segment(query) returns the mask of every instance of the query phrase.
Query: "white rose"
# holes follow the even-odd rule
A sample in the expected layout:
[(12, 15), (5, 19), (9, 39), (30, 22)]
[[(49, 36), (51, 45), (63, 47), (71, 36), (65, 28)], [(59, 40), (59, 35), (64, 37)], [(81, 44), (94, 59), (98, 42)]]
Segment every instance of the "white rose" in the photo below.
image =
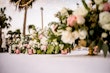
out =
[(77, 16), (77, 15), (85, 17), (88, 13), (88, 10), (83, 7), (79, 8), (78, 8), (72, 13)]
[(102, 38), (105, 38), (109, 35), (107, 33), (103, 32), (101, 35)]
[(102, 12), (99, 14), (99, 22), (101, 25), (105, 24), (110, 23), (110, 13), (106, 11)]
[(85, 39), (87, 35), (87, 31), (85, 30), (79, 30), (79, 38), (81, 39)]
[(104, 4), (100, 4), (98, 8), (101, 12), (102, 11), (104, 7)]
[(84, 24), (85, 22), (85, 21), (84, 17), (80, 16), (77, 16), (77, 23), (80, 24)]
[(71, 43), (75, 42), (75, 40), (74, 36), (73, 36), (71, 31), (63, 31), (62, 34), (61, 40), (65, 43), (73, 44)]
[(97, 4), (100, 4), (104, 1), (102, 0), (95, 0), (93, 1)]
[(110, 23), (108, 24), (106, 24), (102, 25), (102, 28), (106, 30), (109, 30), (110, 32)]
[(75, 39), (78, 39), (79, 35), (79, 32), (78, 31), (74, 31), (73, 33), (72, 31), (72, 35), (73, 35)]

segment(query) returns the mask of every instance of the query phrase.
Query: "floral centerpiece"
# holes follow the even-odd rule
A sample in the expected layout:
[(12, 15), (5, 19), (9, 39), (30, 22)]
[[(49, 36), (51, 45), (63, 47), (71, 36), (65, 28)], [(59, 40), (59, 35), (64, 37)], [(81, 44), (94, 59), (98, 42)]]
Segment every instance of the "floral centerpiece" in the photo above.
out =
[[(88, 9), (88, 13), (85, 17), (86, 22), (85, 20), (85, 26), (87, 26), (88, 35), (87, 36), (86, 40), (88, 44), (86, 45), (90, 47), (90, 49), (94, 49), (92, 50), (96, 51), (98, 52), (97, 53), (102, 49), (104, 53), (104, 56), (106, 56), (110, 47), (110, 37), (109, 39), (110, 35), (110, 27), (109, 29), (110, 25), (110, 16), (109, 18), (110, 14), (110, 2), (109, 4), (108, 0), (92, 0), (90, 4), (90, 6), (88, 6), (84, 0), (82, 0), (83, 4), (86, 9), (87, 11)], [(95, 54), (96, 52), (94, 53)]]
[[(110, 16), (110, 3), (106, 0), (92, 0), (90, 4), (88, 4), (84, 1), (86, 0), (82, 0), (83, 6), (81, 7), (79, 7), (75, 10), (74, 11), (66, 8), (64, 8), (55, 15), (59, 20), (59, 22), (54, 22), (50, 23), (51, 34), (48, 35), (52, 37), (55, 39), (56, 39), (58, 44), (63, 45), (63, 49), (72, 49), (77, 47), (78, 48), (85, 47), (89, 47), (89, 51), (92, 51), (88, 54), (90, 55), (99, 54), (97, 53), (101, 51), (99, 50), (103, 50), (104, 54), (104, 56), (106, 56), (110, 47)], [(67, 45), (69, 46), (66, 46)]]
[[(101, 49), (102, 51), (103, 49), (104, 56), (105, 58), (110, 48), (110, 27), (110, 2), (107, 1), (109, 0), (89, 0), (92, 1), (88, 4), (84, 1), (86, 0), (82, 0), (82, 2), (83, 6), (78, 6), (78, 8), (74, 10), (72, 10), (68, 8), (64, 8), (60, 11), (58, 11), (54, 16), (60, 20), (57, 22), (54, 21), (49, 23), (49, 27), (45, 29), (41, 30), (36, 30), (35, 26), (30, 24), (29, 29), (32, 29), (32, 31), (27, 37), (21, 38), (21, 40), (18, 44), (18, 48), (22, 49), (21, 50), (21, 52), (27, 52), (29, 53), (30, 54), (34, 53), (35, 54), (60, 54), (58, 53), (66, 54), (72, 50), (76, 49), (80, 49), (82, 47), (88, 47), (89, 49), (89, 55), (95, 55), (99, 53)], [(31, 50), (28, 52), (28, 48), (29, 49), (33, 49)]]

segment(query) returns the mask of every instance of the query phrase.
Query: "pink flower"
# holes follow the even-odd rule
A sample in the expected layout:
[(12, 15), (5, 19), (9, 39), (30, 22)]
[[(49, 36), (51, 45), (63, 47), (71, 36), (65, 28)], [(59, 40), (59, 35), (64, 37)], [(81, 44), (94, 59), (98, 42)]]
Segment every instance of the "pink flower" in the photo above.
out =
[(31, 47), (28, 43), (26, 47), (29, 49), (31, 48)]
[(17, 49), (15, 51), (16, 54), (19, 54), (21, 52), (19, 51), (21, 50)]
[(28, 54), (31, 55), (33, 54), (33, 49), (28, 49)]
[(65, 54), (64, 55), (68, 53), (68, 50), (66, 49), (62, 50), (61, 49), (61, 54)]
[(72, 15), (68, 17), (67, 20), (67, 25), (73, 27), (76, 23), (77, 21), (77, 17), (73, 15)]
[(110, 11), (110, 3), (106, 2), (108, 3), (104, 3), (104, 7), (103, 10), (106, 11)]
[(40, 39), (42, 39), (43, 38), (43, 34), (41, 34), (37, 37)]

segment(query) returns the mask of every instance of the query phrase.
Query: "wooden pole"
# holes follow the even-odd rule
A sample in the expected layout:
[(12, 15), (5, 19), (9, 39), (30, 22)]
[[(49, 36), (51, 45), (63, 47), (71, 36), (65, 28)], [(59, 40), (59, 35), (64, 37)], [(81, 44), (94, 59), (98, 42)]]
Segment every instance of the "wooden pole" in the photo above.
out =
[(43, 7), (39, 8), (41, 9), (41, 19), (42, 29), (43, 31)]

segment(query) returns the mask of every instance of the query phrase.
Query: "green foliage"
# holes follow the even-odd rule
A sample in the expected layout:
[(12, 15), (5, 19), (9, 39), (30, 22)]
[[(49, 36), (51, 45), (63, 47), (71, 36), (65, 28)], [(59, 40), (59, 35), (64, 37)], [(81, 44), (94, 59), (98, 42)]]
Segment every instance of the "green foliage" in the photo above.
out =
[(103, 43), (102, 48), (104, 55), (105, 58), (107, 55), (108, 50), (109, 48), (107, 44)]
[(55, 47), (55, 54), (58, 54), (60, 52), (60, 48), (57, 44)]
[(11, 17), (6, 15), (5, 13), (6, 9), (6, 7), (2, 8), (0, 8), (0, 29), (7, 28), (8, 28), (12, 25), (9, 23), (12, 19)]
[(90, 9), (87, 5), (85, 1), (86, 0), (82, 0), (82, 2), (85, 8), (89, 11)]
[(54, 51), (54, 46), (50, 44), (48, 44), (48, 48), (47, 49), (46, 54), (52, 54)]

